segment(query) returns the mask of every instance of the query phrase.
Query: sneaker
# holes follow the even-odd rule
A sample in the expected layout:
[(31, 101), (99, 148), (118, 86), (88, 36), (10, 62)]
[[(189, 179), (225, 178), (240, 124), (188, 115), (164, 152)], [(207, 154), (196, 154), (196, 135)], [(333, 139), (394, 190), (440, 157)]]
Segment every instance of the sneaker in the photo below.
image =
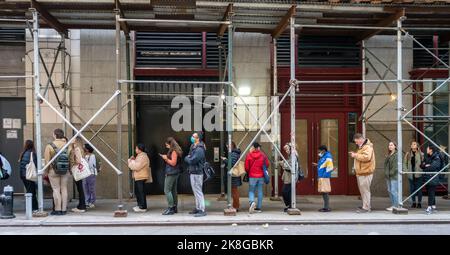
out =
[(147, 209), (142, 209), (138, 207), (135, 207), (133, 208), (134, 212), (138, 213), (142, 213), (147, 211)]
[(321, 212), (331, 212), (331, 209), (329, 208), (322, 208), (317, 211)]
[(250, 214), (253, 214), (255, 210), (256, 203), (255, 202), (251, 202), (250, 204), (249, 211)]
[(386, 211), (393, 211), (393, 206), (386, 208)]
[(417, 204), (414, 202), (413, 204), (412, 202), (411, 208), (417, 208)]
[(199, 210), (195, 215), (194, 213), (194, 217), (202, 217), (207, 215), (205, 211), (203, 211)]
[(175, 214), (174, 209), (172, 208), (168, 208), (161, 214), (164, 215), (171, 215)]
[(433, 211), (432, 207), (429, 206), (425, 211), (426, 214), (429, 215), (433, 213)]
[(417, 206), (417, 208), (422, 208), (422, 207), (421, 203), (418, 203)]
[(362, 208), (360, 209), (359, 209), (355, 212), (360, 213), (369, 213), (370, 211), (371, 210), (367, 210)]
[(61, 211), (61, 213), (60, 211), (61, 215), (66, 215), (67, 213), (67, 211)]
[(254, 208), (254, 212), (258, 213), (262, 213), (262, 210), (260, 208), (256, 208), (255, 210)]
[(71, 211), (77, 213), (83, 213), (87, 211), (85, 210), (76, 208), (72, 208)]
[(442, 199), (447, 200), (449, 200), (450, 198), (450, 196), (448, 195), (444, 195), (442, 198)]
[(190, 214), (196, 214), (200, 211), (198, 209), (194, 209), (190, 212), (188, 213)]
[(91, 209), (95, 208), (95, 205), (93, 204), (89, 204), (87, 207)]
[(286, 213), (288, 212), (289, 208), (290, 207), (286, 207), (286, 209), (285, 207), (283, 211)]
[(50, 215), (55, 216), (59, 216), (64, 215), (60, 212), (62, 211), (52, 211), (50, 214)]

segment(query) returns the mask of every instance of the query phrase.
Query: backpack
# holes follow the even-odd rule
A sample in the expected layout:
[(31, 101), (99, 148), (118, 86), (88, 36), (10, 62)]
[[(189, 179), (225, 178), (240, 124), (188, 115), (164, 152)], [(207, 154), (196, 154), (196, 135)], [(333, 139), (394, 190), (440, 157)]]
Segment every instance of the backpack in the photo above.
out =
[[(63, 175), (65, 175), (69, 170), (70, 166), (70, 162), (68, 153), (68, 149), (66, 147), (66, 149), (59, 154), (59, 155), (54, 161), (52, 165), (53, 169), (54, 170), (56, 174)], [(60, 151), (54, 143), (50, 143), (51, 146), (57, 155), (58, 152)]]
[(207, 182), (207, 181), (211, 180), (215, 173), (215, 172), (212, 166), (207, 162), (205, 162), (203, 168), (204, 175), (203, 182)]

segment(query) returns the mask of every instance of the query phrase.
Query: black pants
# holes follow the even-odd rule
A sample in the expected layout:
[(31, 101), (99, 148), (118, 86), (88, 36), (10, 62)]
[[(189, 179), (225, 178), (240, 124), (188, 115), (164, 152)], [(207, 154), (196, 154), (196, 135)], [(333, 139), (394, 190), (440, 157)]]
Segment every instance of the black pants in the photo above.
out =
[(286, 206), (287, 207), (291, 207), (291, 201), (292, 203), (291, 196), (291, 184), (284, 184), (283, 187), (282, 192), (283, 200)]
[(144, 186), (145, 188), (145, 180), (138, 180), (140, 181), (135, 181), (135, 194), (137, 202), (137, 204), (140, 209), (147, 209), (147, 207), (146, 196)]
[(21, 177), (23, 183), (25, 187), (27, 193), (31, 193), (32, 195), (32, 209), (33, 211), (38, 210), (38, 204), (36, 194), (36, 183), (32, 181), (28, 180), (24, 177)]
[(76, 184), (77, 191), (79, 195), (79, 202), (77, 208), (80, 210), (84, 210), (86, 209), (85, 196), (83, 186), (82, 180), (80, 180), (75, 182)]
[(435, 196), (436, 186), (434, 185), (427, 185), (426, 188), (427, 186), (428, 200), (428, 206), (435, 206), (436, 204), (435, 200)]

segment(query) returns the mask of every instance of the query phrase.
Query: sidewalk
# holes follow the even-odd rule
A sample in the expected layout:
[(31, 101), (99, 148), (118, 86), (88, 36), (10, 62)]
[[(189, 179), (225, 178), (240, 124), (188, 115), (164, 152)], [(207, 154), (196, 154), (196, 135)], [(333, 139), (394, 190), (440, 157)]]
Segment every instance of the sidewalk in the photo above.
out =
[[(391, 224), (400, 223), (450, 223), (450, 200), (437, 199), (438, 213), (427, 216), (424, 212), (425, 208), (419, 209), (410, 209), (407, 215), (396, 215), (385, 210), (388, 205), (388, 198), (382, 197), (374, 197), (372, 203), (373, 209), (372, 213), (359, 214), (354, 211), (361, 203), (356, 196), (331, 196), (330, 202), (333, 211), (329, 213), (321, 213), (317, 211), (322, 205), (322, 196), (308, 196), (298, 197), (297, 202), (298, 207), (301, 211), (302, 215), (288, 215), (282, 211), (284, 207), (281, 201), (271, 201), (265, 198), (261, 214), (248, 214), (248, 198), (241, 198), (242, 210), (235, 216), (223, 216), (223, 210), (226, 206), (226, 201), (217, 201), (218, 195), (209, 195), (205, 196), (208, 216), (196, 218), (188, 214), (194, 207), (193, 195), (179, 195), (179, 214), (164, 217), (161, 213), (167, 206), (164, 196), (147, 196), (149, 210), (145, 213), (134, 213), (131, 208), (136, 205), (134, 200), (126, 200), (124, 204), (128, 212), (128, 217), (122, 218), (114, 218), (113, 213), (117, 208), (117, 200), (109, 199), (103, 199), (98, 201), (95, 208), (81, 214), (69, 212), (64, 216), (50, 216), (43, 218), (35, 218), (26, 221), (24, 210), (24, 200), (20, 197), (15, 197), (15, 219), (0, 219), (0, 226), (130, 226), (137, 225), (141, 226), (188, 225), (227, 225), (236, 224), (241, 225), (262, 224), (370, 224), (387, 223)], [(46, 199), (45, 208), (47, 212), (51, 212), (51, 200)], [(70, 203), (69, 208), (73, 208), (78, 201), (74, 200)], [(422, 205), (426, 208), (426, 196)]]

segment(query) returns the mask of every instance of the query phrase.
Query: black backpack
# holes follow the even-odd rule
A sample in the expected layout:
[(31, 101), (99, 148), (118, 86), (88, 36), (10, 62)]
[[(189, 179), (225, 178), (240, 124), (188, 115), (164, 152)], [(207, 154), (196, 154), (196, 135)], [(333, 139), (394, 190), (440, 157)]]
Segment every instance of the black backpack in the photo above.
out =
[(204, 175), (203, 182), (207, 182), (207, 181), (211, 180), (215, 173), (215, 172), (212, 166), (207, 162), (205, 162), (203, 168)]
[[(70, 166), (70, 162), (68, 153), (68, 149), (66, 147), (66, 149), (59, 154), (59, 155), (54, 161), (52, 165), (53, 169), (54, 170), (56, 174), (63, 175), (65, 175), (69, 170)], [(54, 143), (50, 143), (50, 144), (55, 152), (55, 155), (60, 151)]]

